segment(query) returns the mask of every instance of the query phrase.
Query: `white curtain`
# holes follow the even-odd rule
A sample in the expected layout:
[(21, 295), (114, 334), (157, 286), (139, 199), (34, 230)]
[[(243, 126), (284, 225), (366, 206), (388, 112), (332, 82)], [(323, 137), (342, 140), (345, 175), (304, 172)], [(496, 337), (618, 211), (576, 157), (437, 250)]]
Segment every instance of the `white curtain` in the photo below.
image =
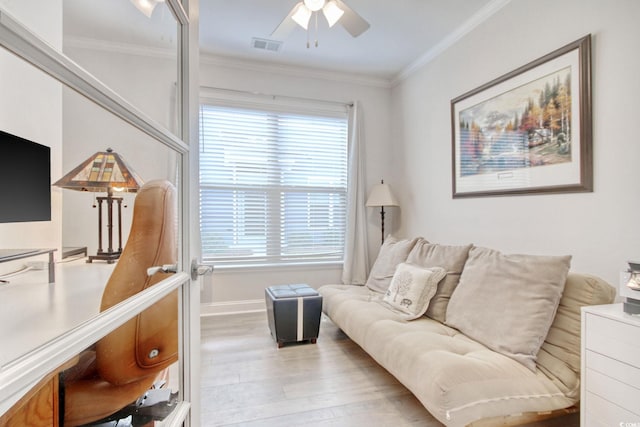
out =
[(368, 261), (368, 246), (366, 228), (364, 148), (364, 144), (362, 140), (361, 125), (362, 121), (359, 104), (355, 101), (349, 112), (349, 137), (347, 207), (347, 218), (344, 254), (344, 265), (341, 283), (351, 285), (361, 285), (365, 284), (369, 268)]

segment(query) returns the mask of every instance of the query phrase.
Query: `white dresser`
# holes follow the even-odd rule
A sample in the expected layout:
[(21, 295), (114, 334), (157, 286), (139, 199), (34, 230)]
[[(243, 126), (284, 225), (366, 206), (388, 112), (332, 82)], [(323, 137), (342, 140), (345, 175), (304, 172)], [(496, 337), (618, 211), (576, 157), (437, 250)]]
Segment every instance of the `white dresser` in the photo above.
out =
[(640, 317), (623, 313), (622, 303), (587, 307), (582, 308), (582, 338), (581, 427), (600, 426), (604, 427), (621, 426), (640, 426)]

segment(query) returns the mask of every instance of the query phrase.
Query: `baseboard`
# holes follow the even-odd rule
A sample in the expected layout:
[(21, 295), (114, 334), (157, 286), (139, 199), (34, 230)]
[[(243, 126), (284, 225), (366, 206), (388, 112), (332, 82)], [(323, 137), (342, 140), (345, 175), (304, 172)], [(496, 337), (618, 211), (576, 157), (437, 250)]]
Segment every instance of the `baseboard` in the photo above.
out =
[(255, 300), (232, 301), (222, 302), (218, 302), (201, 304), (200, 309), (200, 316), (209, 316), (224, 315), (244, 313), (262, 312), (266, 311), (264, 299), (257, 299)]

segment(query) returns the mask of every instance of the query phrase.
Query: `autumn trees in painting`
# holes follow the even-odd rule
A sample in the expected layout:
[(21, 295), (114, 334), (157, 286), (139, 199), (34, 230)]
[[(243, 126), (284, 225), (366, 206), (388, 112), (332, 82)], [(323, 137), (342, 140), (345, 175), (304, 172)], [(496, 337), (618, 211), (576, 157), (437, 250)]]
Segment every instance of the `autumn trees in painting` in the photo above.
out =
[(462, 110), (459, 117), (461, 170), (462, 176), (553, 164), (571, 161), (571, 126), (572, 120), (571, 101), (571, 69), (568, 67), (552, 74), (520, 86), (478, 104)]

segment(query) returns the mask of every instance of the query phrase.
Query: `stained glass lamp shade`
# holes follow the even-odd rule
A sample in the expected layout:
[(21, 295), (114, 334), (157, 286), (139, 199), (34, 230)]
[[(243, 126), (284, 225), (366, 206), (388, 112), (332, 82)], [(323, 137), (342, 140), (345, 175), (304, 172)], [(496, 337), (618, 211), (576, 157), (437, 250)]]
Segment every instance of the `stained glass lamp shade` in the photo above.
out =
[[(119, 154), (109, 148), (103, 152), (97, 152), (52, 185), (77, 191), (98, 192), (107, 192), (107, 197), (97, 197), (98, 207), (98, 255), (89, 256), (88, 262), (95, 260), (104, 260), (111, 263), (118, 259), (122, 251), (122, 232), (121, 219), (122, 197), (113, 197), (113, 192), (136, 192), (144, 183)], [(108, 248), (105, 252), (102, 247), (102, 202), (107, 204), (107, 215)], [(113, 248), (113, 201), (118, 203), (118, 249)]]

